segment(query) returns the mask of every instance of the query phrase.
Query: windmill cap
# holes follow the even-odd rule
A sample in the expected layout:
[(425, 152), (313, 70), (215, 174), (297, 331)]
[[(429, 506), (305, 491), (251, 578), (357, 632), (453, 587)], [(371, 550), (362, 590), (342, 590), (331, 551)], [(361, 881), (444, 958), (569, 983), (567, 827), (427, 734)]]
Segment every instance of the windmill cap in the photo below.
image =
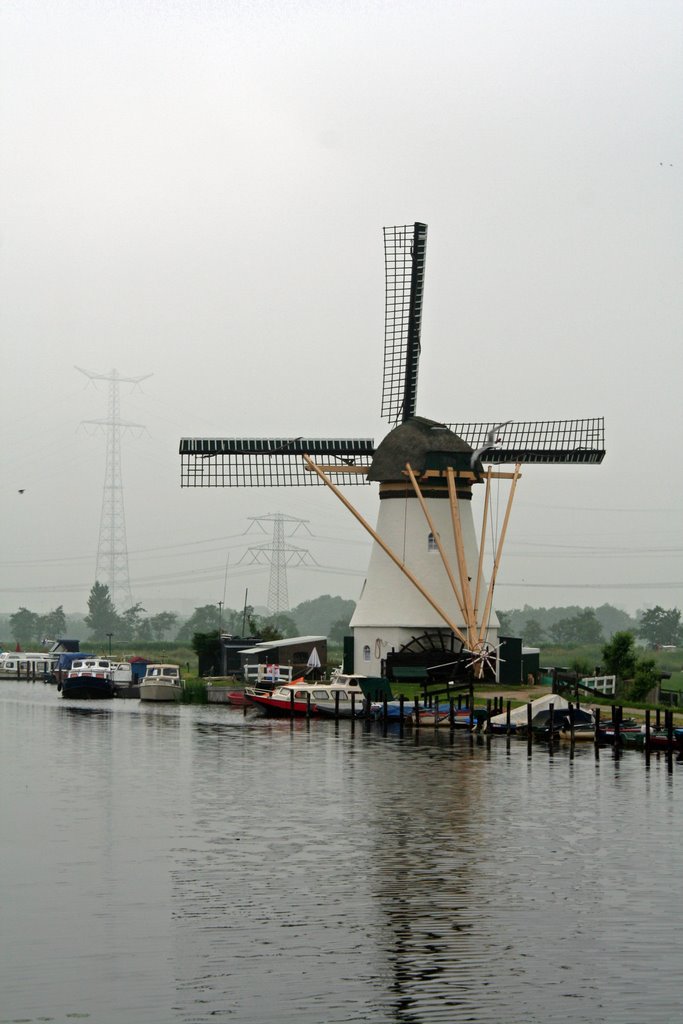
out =
[(409, 464), (418, 476), (428, 469), (468, 468), (472, 449), (468, 443), (443, 424), (416, 415), (398, 426), (388, 434), (376, 449), (368, 475), (368, 480), (378, 482), (405, 481), (405, 463)]

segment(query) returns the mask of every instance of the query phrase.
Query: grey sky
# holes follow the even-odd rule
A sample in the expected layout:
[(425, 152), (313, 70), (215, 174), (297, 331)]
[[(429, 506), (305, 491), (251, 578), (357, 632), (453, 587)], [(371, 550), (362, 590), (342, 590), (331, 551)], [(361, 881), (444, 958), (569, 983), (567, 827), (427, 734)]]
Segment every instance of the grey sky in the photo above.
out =
[[(356, 598), (370, 547), (359, 526), (325, 490), (180, 491), (177, 446), (180, 436), (383, 436), (387, 429), (379, 418), (383, 332), (383, 225), (425, 220), (429, 230), (418, 413), (446, 421), (606, 416), (608, 456), (600, 468), (527, 468), (520, 484), (497, 593), (497, 606), (615, 603), (624, 608), (683, 604), (683, 480), (679, 467), (683, 420), (681, 392), (683, 112), (683, 6), (662, 0), (307, 2), (5, 0), (0, 9), (0, 331), (2, 336), (0, 610), (84, 609), (94, 574), (104, 470), (104, 440), (78, 424), (106, 415), (106, 388), (89, 385), (73, 366), (131, 376), (154, 373), (138, 390), (121, 388), (121, 416), (146, 425), (149, 433), (124, 440), (123, 465), (133, 596), (150, 607), (220, 601), (228, 562), (227, 604), (266, 603), (269, 573), (237, 570), (249, 516), (277, 511), (307, 519), (316, 538), (292, 539), (339, 572), (291, 571), (291, 603), (328, 592)], [(377, 502), (374, 488), (347, 491), (374, 524)]]

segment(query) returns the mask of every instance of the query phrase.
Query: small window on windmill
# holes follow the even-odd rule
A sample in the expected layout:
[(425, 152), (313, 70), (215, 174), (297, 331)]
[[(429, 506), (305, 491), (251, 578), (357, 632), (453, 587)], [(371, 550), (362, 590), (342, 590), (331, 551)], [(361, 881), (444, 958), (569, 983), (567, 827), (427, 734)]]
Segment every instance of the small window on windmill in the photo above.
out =
[(363, 657), (364, 661), (369, 662), (371, 659), (371, 650), (369, 645), (365, 645), (363, 649)]
[(437, 544), (433, 533), (430, 532), (428, 535), (427, 544), (429, 552), (437, 551)]

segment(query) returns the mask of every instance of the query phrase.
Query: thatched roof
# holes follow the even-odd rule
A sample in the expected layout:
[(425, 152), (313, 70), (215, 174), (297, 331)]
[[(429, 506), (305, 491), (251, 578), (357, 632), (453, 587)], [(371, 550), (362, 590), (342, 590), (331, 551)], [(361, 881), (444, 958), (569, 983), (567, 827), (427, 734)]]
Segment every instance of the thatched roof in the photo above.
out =
[(404, 474), (406, 463), (410, 462), (412, 469), (419, 475), (427, 469), (448, 463), (456, 467), (468, 465), (472, 449), (465, 441), (443, 424), (416, 415), (392, 430), (376, 449), (368, 475), (368, 480), (381, 482), (400, 481), (405, 479)]

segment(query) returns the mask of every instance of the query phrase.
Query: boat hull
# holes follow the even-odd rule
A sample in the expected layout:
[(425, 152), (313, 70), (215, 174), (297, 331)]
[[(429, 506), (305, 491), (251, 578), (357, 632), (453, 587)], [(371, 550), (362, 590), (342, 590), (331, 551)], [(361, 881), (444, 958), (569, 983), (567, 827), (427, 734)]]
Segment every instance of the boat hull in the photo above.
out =
[(309, 707), (308, 702), (298, 700), (290, 701), (278, 700), (271, 697), (258, 694), (248, 694), (247, 697), (248, 702), (260, 708), (268, 715), (278, 717), (288, 716), (292, 714), (297, 715), (306, 715), (310, 712), (311, 716), (318, 716), (319, 713), (316, 705), (312, 700)]
[(81, 676), (74, 679), (65, 678), (61, 685), (61, 693), (63, 698), (70, 699), (110, 699), (114, 697), (114, 686), (112, 680), (94, 677)]
[(179, 700), (182, 692), (182, 686), (170, 683), (162, 683), (164, 682), (153, 683), (141, 682), (139, 686), (139, 698), (143, 701), (171, 702)]

